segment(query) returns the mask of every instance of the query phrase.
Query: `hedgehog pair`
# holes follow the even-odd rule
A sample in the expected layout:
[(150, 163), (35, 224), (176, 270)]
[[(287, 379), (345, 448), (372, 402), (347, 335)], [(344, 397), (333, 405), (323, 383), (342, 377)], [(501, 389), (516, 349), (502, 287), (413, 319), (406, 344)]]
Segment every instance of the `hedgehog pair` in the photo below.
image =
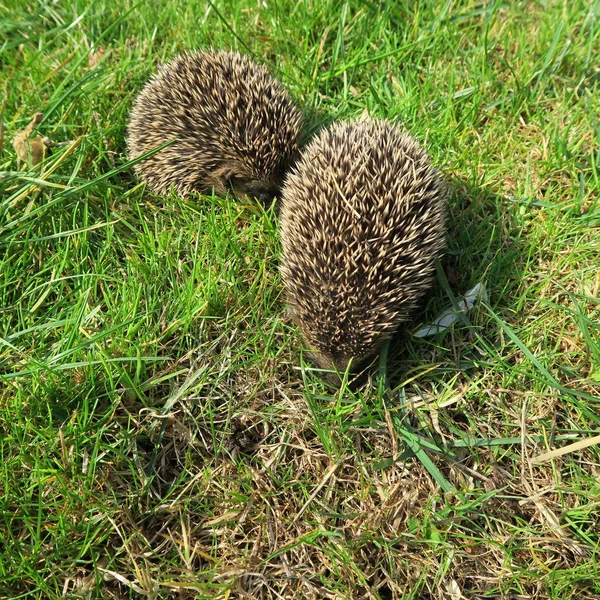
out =
[(156, 193), (166, 193), (172, 188), (181, 195), (195, 191), (255, 197), (264, 201), (279, 196), (282, 246), (281, 274), (292, 318), (299, 327), (318, 367), (344, 372), (351, 362), (353, 369), (377, 353), (383, 341), (391, 337), (401, 322), (405, 321), (432, 283), (436, 260), (444, 247), (446, 199), (440, 176), (414, 138), (386, 121), (339, 122), (321, 132), (300, 152), (302, 114), (281, 84), (271, 77), (265, 67), (236, 52), (212, 51), (181, 55), (162, 67), (140, 94), (131, 115), (128, 132), (128, 146), (131, 159), (150, 152), (168, 142), (173, 142), (135, 165), (136, 171)]

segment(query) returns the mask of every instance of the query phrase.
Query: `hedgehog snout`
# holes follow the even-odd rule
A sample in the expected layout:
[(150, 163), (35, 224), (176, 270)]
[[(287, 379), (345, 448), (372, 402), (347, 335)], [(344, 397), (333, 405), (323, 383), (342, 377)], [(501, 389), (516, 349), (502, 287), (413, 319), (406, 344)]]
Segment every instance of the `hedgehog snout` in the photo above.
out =
[(274, 192), (269, 190), (267, 190), (258, 194), (257, 199), (261, 203), (266, 205), (270, 205), (273, 201), (276, 195), (278, 195)]
[(324, 371), (319, 374), (322, 379), (335, 389), (339, 389), (346, 378), (351, 388), (355, 388), (363, 380), (365, 375), (371, 369), (374, 357), (370, 355), (356, 359), (340, 355), (333, 356), (315, 350), (304, 353), (304, 357), (314, 365)]
[(307, 353), (306, 356), (313, 364), (320, 368), (325, 370), (336, 371), (341, 374), (345, 373), (349, 366), (349, 364), (351, 373), (358, 362), (351, 357), (338, 353), (333, 354), (315, 349)]
[(237, 197), (241, 197), (245, 196), (254, 198), (258, 201), (267, 206), (271, 204), (273, 200), (278, 194), (279, 190), (277, 186), (271, 183), (266, 183), (262, 181), (253, 179), (249, 180), (244, 178), (233, 176), (228, 181), (229, 187)]

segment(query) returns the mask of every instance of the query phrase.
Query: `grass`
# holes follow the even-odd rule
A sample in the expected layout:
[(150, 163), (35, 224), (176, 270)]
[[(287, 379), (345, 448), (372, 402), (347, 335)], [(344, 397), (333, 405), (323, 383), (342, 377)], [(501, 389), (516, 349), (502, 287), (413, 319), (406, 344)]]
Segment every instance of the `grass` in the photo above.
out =
[[(535, 457), (598, 434), (600, 422), (599, 62), (599, 2), (370, 2), (210, 1), (206, 3), (52, 2), (0, 4), (0, 58), (3, 132), (0, 159), (0, 594), (1, 598), (428, 599), (491, 598), (600, 599), (600, 449), (595, 445), (536, 463)], [(127, 114), (137, 91), (159, 63), (182, 49), (210, 46), (247, 51), (279, 77), (306, 111), (308, 135), (331, 120), (368, 114), (397, 120), (424, 142), (452, 185), (449, 249), (439, 272), (438, 284), (413, 322), (399, 332), (370, 378), (361, 387), (331, 391), (302, 360), (300, 335), (287, 319), (277, 267), (279, 251), (275, 211), (220, 197), (156, 198), (134, 179), (124, 151)], [(480, 280), (490, 296), (448, 333), (420, 340), (410, 334)], [(11, 142), (39, 111), (45, 116), (37, 132), (59, 144), (39, 168), (19, 170)]]

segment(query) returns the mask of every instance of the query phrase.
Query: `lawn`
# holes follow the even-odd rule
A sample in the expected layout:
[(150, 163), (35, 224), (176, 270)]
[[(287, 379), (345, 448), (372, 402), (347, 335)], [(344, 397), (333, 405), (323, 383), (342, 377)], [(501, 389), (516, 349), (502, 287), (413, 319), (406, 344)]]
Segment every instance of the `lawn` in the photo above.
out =
[[(299, 0), (173, 0), (168, 2), (9, 0), (0, 5), (0, 530), (0, 599), (333, 599), (337, 600), (600, 599), (600, 446), (592, 443), (600, 431), (600, 2)], [(210, 195), (156, 197), (135, 179), (125, 151), (126, 124), (135, 95), (159, 63), (184, 50), (210, 46), (247, 52), (280, 79), (306, 113), (306, 138), (332, 120), (385, 116), (411, 131), (425, 146), (451, 185), (448, 245), (435, 286), (412, 321), (402, 327), (366, 380), (336, 390), (328, 386), (303, 358), (301, 337), (287, 316), (278, 267), (280, 249), (276, 208)], [(412, 335), (477, 283), (484, 283), (488, 296), (448, 331), (424, 339)], [(12, 142), (38, 112), (44, 115), (36, 133), (53, 141), (52, 153), (36, 168), (18, 162)]]

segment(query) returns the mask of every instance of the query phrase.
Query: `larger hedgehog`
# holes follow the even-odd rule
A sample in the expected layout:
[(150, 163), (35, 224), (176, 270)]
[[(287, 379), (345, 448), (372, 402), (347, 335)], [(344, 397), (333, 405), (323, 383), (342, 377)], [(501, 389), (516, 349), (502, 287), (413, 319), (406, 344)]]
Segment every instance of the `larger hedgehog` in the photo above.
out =
[(445, 186), (426, 154), (412, 137), (386, 121), (373, 120), (362, 122), (339, 122), (321, 133), (307, 146), (295, 168), (287, 178), (282, 192), (281, 223), (282, 256), (281, 273), (292, 318), (300, 328), (317, 364), (323, 368), (344, 371), (350, 360), (355, 367), (378, 351), (383, 341), (391, 336), (401, 322), (406, 320), (432, 283), (436, 259), (444, 249), (446, 198)]
[(135, 171), (154, 191), (164, 194), (173, 186), (180, 196), (193, 191), (209, 192), (213, 189), (222, 196), (230, 189), (238, 196), (252, 196), (262, 200), (269, 200), (278, 193), (285, 174), (297, 155), (301, 124), (301, 113), (281, 84), (271, 77), (265, 67), (236, 52), (207, 51), (181, 54), (168, 63), (159, 67), (159, 71), (140, 92), (130, 116), (127, 141), (130, 158), (135, 158), (169, 141), (173, 143), (136, 165)]

